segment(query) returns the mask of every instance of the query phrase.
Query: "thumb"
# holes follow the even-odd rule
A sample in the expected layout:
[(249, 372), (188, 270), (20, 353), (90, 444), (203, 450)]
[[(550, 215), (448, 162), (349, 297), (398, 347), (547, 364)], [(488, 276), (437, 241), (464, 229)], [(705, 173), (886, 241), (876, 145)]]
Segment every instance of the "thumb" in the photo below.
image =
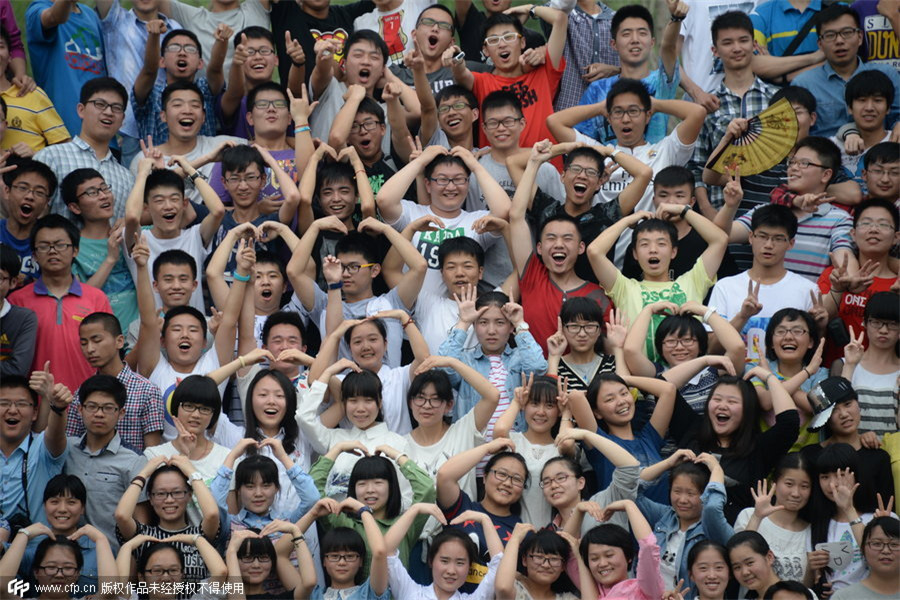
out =
[(49, 360), (47, 360), (44, 365), (43, 371), (50, 373), (50, 365), (51, 364)]

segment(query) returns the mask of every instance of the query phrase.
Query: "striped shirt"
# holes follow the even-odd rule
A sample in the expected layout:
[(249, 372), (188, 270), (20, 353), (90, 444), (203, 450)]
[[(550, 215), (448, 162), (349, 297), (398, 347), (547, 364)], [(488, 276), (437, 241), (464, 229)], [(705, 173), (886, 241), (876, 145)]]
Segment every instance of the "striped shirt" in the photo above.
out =
[[(771, 0), (760, 3), (750, 15), (754, 28), (754, 39), (760, 46), (765, 47), (770, 55), (779, 57), (784, 56), (784, 52), (803, 27), (806, 22), (815, 18), (822, 9), (822, 0), (812, 0), (802, 12), (792, 6), (789, 0)], [(814, 52), (818, 49), (816, 28), (814, 25), (793, 54), (798, 55)]]
[[(852, 219), (848, 213), (826, 203), (819, 206), (815, 213), (803, 213), (798, 216), (798, 228), (793, 247), (786, 253), (785, 260), (786, 268), (815, 282), (826, 267), (830, 266), (830, 253), (842, 248), (852, 250), (852, 244), (849, 233), (852, 227)], [(739, 218), (735, 221), (750, 231), (751, 220), (756, 208)]]
[[(491, 384), (501, 393), (495, 410), (490, 418), (484, 434), (485, 443), (493, 440), (493, 433), (495, 424), (498, 419), (506, 410), (509, 406), (511, 399), (507, 387), (507, 380), (509, 372), (500, 355), (486, 355), (490, 362), (490, 370), (488, 378)], [(490, 457), (485, 457), (477, 464), (476, 472), (479, 477), (483, 476), (483, 469)]]
[(884, 374), (871, 373), (860, 364), (854, 370), (851, 382), (853, 389), (857, 392), (860, 411), (860, 423), (858, 428), (861, 433), (873, 431), (880, 436), (897, 431), (896, 415), (900, 404), (897, 393), (897, 383), (900, 376), (900, 369), (892, 373)]
[(19, 88), (14, 84), (0, 94), (7, 105), (7, 128), (4, 134), (0, 148), (7, 149), (22, 141), (37, 152), (48, 145), (59, 143), (69, 138), (70, 134), (47, 94), (39, 87), (19, 98)]

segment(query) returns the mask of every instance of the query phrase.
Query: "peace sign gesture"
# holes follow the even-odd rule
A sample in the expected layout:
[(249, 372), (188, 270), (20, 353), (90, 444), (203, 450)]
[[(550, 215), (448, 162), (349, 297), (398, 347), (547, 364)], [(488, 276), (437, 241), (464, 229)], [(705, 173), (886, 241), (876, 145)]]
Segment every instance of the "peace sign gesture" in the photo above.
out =
[(736, 165), (732, 168), (726, 167), (726, 172), (731, 177), (723, 189), (724, 202), (728, 206), (737, 207), (743, 198), (744, 194), (740, 181), (740, 165)]
[(514, 391), (514, 398), (519, 407), (520, 410), (524, 410), (529, 401), (531, 388), (533, 384), (534, 377), (534, 373), (530, 373), (527, 378), (523, 372), (521, 375), (522, 381), (522, 385), (515, 388)]
[(865, 334), (865, 328), (861, 329), (858, 337), (855, 337), (853, 326), (849, 326), (850, 341), (844, 348), (844, 359), (846, 364), (851, 365), (856, 365), (861, 361), (865, 349), (863, 345), (863, 341)]
[(741, 306), (739, 313), (739, 315), (742, 319), (747, 320), (761, 311), (763, 307), (759, 300), (759, 293), (761, 285), (761, 281), (754, 286), (754, 280), (747, 278), (749, 279), (748, 288), (748, 293)]
[(824, 305), (823, 296), (821, 292), (810, 290), (810, 296), (812, 305), (808, 311), (810, 315), (814, 318), (820, 330), (823, 330), (827, 325), (829, 319), (827, 310)]

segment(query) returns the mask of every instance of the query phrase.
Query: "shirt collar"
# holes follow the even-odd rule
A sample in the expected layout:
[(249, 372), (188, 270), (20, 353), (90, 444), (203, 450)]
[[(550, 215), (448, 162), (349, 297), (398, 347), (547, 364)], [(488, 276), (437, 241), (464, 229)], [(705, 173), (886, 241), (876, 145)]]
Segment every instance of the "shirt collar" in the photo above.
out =
[(246, 508), (242, 508), (235, 517), (236, 520), (247, 526), (260, 529), (273, 520), (268, 515), (262, 516), (255, 513), (249, 512)]
[[(42, 276), (39, 276), (34, 283), (34, 294), (49, 296), (50, 293), (43, 280)], [(70, 287), (67, 293), (81, 297), (83, 292), (80, 283), (74, 276)]]
[[(837, 77), (843, 80), (843, 78), (835, 72), (833, 68), (827, 60), (822, 66), (823, 71), (827, 80), (833, 77)], [(861, 65), (861, 61), (857, 56), (857, 61), (855, 71), (854, 69), (854, 74), (858, 72)]]
[(0, 318), (4, 317), (5, 316), (10, 312), (11, 308), (11, 304), (4, 298), (3, 301), (2, 308), (0, 308)]
[[(781, 7), (782, 12), (786, 13), (792, 11), (797, 12), (795, 13), (803, 14), (795, 8), (790, 4), (789, 0), (779, 0)], [(811, 10), (815, 12), (820, 12), (822, 8), (821, 0), (812, 0), (807, 8), (805, 12)]]
[(97, 157), (96, 153), (92, 147), (83, 139), (76, 135), (73, 139), (72, 142), (80, 149), (87, 152), (90, 152), (98, 161), (103, 162), (110, 160), (115, 160), (112, 153), (108, 148), (107, 153), (104, 157)]
[[(121, 446), (121, 439), (117, 431), (104, 448), (102, 448), (94, 454), (95, 456), (107, 451), (113, 454), (117, 454)], [(78, 443), (78, 448), (91, 454), (87, 449), (86, 443), (87, 433), (84, 433), (81, 437)]]
[[(481, 344), (477, 344), (474, 351), (475, 355), (476, 360), (485, 356), (482, 349)], [(512, 350), (508, 343), (501, 356), (507, 356), (511, 355)]]

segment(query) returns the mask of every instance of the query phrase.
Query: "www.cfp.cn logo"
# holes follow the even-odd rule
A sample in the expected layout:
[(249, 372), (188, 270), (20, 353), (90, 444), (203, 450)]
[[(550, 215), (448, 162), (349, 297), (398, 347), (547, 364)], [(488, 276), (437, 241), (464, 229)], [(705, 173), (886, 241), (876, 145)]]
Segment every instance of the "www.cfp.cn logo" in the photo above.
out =
[(26, 581), (17, 578), (8, 582), (7, 587), (7, 592), (12, 595), (24, 598), (26, 593), (30, 590), (30, 584)]

